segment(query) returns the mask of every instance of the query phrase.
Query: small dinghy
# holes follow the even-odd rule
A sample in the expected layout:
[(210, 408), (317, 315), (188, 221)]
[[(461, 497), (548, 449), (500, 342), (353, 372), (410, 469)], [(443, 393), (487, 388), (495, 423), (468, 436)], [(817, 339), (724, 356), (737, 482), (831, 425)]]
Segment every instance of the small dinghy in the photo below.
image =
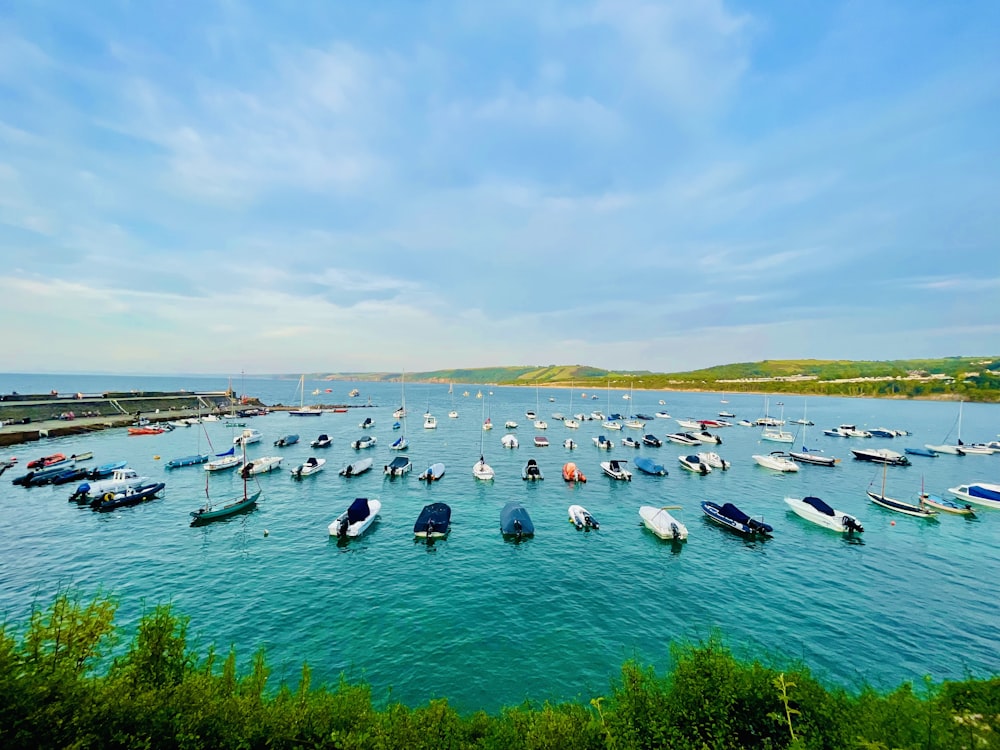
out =
[(534, 536), (534, 528), (533, 523), (527, 511), (522, 504), (516, 501), (511, 501), (504, 506), (500, 514), (500, 527), (502, 535), (509, 538), (518, 539)]
[(626, 461), (617, 459), (613, 459), (609, 461), (600, 463), (602, 471), (608, 476), (613, 479), (623, 481), (630, 481), (632, 477), (632, 473), (624, 467)]
[(535, 459), (529, 459), (522, 472), (522, 480), (535, 481), (543, 480), (544, 477)]
[(966, 516), (971, 517), (975, 517), (975, 512), (972, 506), (968, 504), (960, 504), (948, 498), (928, 493), (922, 493), (919, 497), (919, 502), (941, 512)]
[(585, 483), (587, 480), (585, 475), (580, 471), (575, 463), (571, 462), (567, 462), (562, 469), (562, 473), (563, 479), (567, 482), (576, 482)]
[(326, 448), (331, 447), (332, 443), (332, 439), (328, 435), (324, 433), (319, 435), (316, 439), (311, 442), (311, 447), (316, 448)]
[(696, 454), (678, 456), (678, 460), (683, 467), (689, 471), (703, 475), (710, 473), (713, 468), (706, 463)]
[(297, 479), (317, 473), (324, 468), (326, 462), (325, 458), (308, 457), (304, 463), (291, 470), (291, 474), (293, 478)]
[(486, 481), (494, 479), (495, 475), (494, 469), (490, 465), (486, 463), (484, 457), (480, 455), (480, 458), (473, 467), (472, 471), (473, 475), (476, 479)]
[(438, 481), (445, 475), (445, 465), (440, 462), (433, 464), (420, 474), (419, 479), (423, 481), (431, 482)]
[(375, 446), (377, 442), (377, 438), (375, 436), (367, 435), (356, 440), (351, 443), (352, 448), (358, 450), (371, 448)]
[(349, 477), (356, 476), (365, 473), (371, 469), (373, 464), (373, 458), (365, 458), (347, 464), (339, 473), (340, 476)]
[(162, 481), (128, 488), (120, 492), (109, 492), (91, 502), (91, 508), (100, 512), (107, 512), (118, 508), (132, 506), (155, 499), (157, 494), (166, 487)]
[(274, 447), (287, 447), (295, 444), (299, 442), (299, 435), (295, 434), (289, 434), (284, 436), (283, 436), (274, 442)]
[(863, 532), (863, 527), (856, 517), (835, 509), (818, 497), (809, 496), (802, 498), (786, 497), (784, 500), (791, 510), (802, 518), (825, 528), (842, 533)]
[(710, 520), (735, 532), (749, 537), (768, 536), (773, 532), (773, 527), (761, 521), (755, 520), (731, 503), (726, 503), (720, 506), (716, 503), (706, 501), (701, 503), (702, 510)]
[(569, 521), (573, 523), (578, 530), (582, 530), (599, 529), (599, 523), (590, 513), (587, 509), (579, 505), (570, 505), (568, 509)]
[(643, 444), (652, 447), (662, 447), (662, 441), (653, 434), (645, 434), (642, 439)]
[(635, 448), (636, 449), (640, 448), (641, 444), (639, 440), (631, 436), (627, 436), (622, 439), (622, 443), (623, 447)]
[(663, 539), (678, 541), (685, 541), (688, 537), (688, 531), (687, 527), (670, 514), (669, 510), (678, 509), (678, 506), (666, 506), (658, 508), (651, 506), (641, 506), (638, 513), (642, 519), (644, 526), (657, 536)]
[(505, 448), (513, 449), (518, 448), (519, 442), (516, 436), (511, 434), (505, 434), (501, 439), (501, 445)]
[(329, 535), (341, 538), (356, 537), (360, 536), (369, 528), (376, 518), (381, 508), (381, 503), (378, 499), (356, 498), (352, 503), (349, 508), (328, 526)]
[(665, 476), (669, 473), (664, 466), (645, 456), (641, 456), (636, 458), (634, 462), (637, 468), (642, 472), (649, 475), (661, 476)]
[(728, 470), (732, 466), (730, 462), (722, 458), (716, 452), (703, 452), (698, 454), (699, 459), (710, 467), (722, 470)]
[(613, 441), (609, 440), (605, 435), (599, 435), (592, 438), (593, 442), (599, 449), (610, 450), (613, 448)]
[(413, 531), (415, 537), (430, 539), (443, 538), (450, 532), (450, 525), (451, 509), (447, 504), (438, 502), (424, 506), (415, 523)]
[(276, 456), (255, 458), (244, 464), (239, 471), (244, 478), (271, 472), (280, 467), (284, 458)]
[(577, 442), (571, 438), (566, 438), (564, 441), (564, 448), (571, 450), (577, 449)]
[(389, 464), (384, 466), (384, 474), (390, 477), (402, 476), (410, 472), (412, 468), (412, 463), (407, 456), (400, 455), (393, 458)]
[(373, 428), (375, 425), (374, 419), (370, 417), (366, 417), (359, 425), (360, 428), (365, 429)]

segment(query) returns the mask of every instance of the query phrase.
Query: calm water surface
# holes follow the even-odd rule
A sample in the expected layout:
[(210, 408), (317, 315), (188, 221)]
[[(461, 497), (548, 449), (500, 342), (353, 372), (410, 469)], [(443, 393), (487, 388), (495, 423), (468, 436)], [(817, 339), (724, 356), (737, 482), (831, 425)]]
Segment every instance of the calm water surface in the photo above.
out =
[[(783, 447), (759, 441), (759, 430), (737, 426), (719, 431), (725, 443), (716, 450), (734, 466), (702, 478), (685, 472), (676, 461), (684, 447), (626, 449), (618, 432), (613, 457), (653, 456), (670, 470), (667, 478), (636, 475), (630, 484), (604, 478), (591, 438), (603, 431), (595, 421), (569, 431), (549, 414), (630, 410), (621, 390), (565, 389), (492, 388), (417, 384), (406, 385), (412, 474), (390, 481), (380, 471), (392, 458), (392, 411), (403, 397), (399, 384), (332, 384), (332, 394), (311, 395), (329, 383), (306, 382), (306, 401), (367, 403), (376, 407), (298, 420), (280, 412), (249, 421), (265, 435), (249, 455), (283, 455), (282, 471), (258, 478), (264, 497), (254, 512), (200, 528), (190, 528), (188, 514), (203, 502), (207, 485), (202, 466), (165, 471), (167, 459), (230, 446), (234, 430), (218, 422), (155, 436), (129, 437), (121, 430), (0, 449), (0, 458), (93, 450), (95, 464), (127, 457), (131, 465), (168, 483), (162, 500), (102, 515), (66, 501), (72, 485), (24, 490), (9, 483), (22, 467), (0, 478), (0, 612), (22, 621), (35, 599), (47, 604), (58, 589), (71, 583), (85, 592), (109, 591), (120, 599), (118, 622), (130, 628), (145, 607), (170, 600), (189, 622), (194, 645), (235, 646), (244, 665), (264, 645), (275, 678), (296, 680), (303, 660), (310, 662), (316, 680), (334, 682), (340, 673), (370, 681), (376, 693), (414, 705), (445, 695), (461, 710), (491, 709), (528, 699), (583, 699), (604, 691), (626, 657), (666, 668), (671, 640), (721, 633), (740, 656), (803, 660), (831, 683), (889, 686), (929, 674), (937, 679), (1000, 672), (996, 606), (1000, 598), (1000, 512), (983, 511), (976, 520), (948, 516), (930, 522), (884, 511), (869, 502), (864, 490), (883, 481), (881, 468), (850, 459), (849, 446), (905, 448), (955, 437), (957, 404), (783, 396), (786, 421), (807, 414), (816, 423), (805, 441), (843, 459), (835, 469), (806, 466), (796, 475), (779, 475), (756, 466), (750, 455)], [(888, 468), (886, 494), (911, 499), (923, 485), (935, 493), (969, 480), (1000, 481), (1000, 456), (914, 458), (912, 467)], [(2, 375), (0, 392), (187, 389), (223, 390), (229, 382), (212, 378)], [(635, 392), (634, 409), (651, 415), (664, 408), (674, 417), (710, 418), (723, 409), (752, 420), (763, 415), (763, 396), (732, 394), (723, 405), (718, 394)], [(783, 497), (813, 494), (862, 519), (866, 532), (849, 540), (807, 523), (786, 510)], [(730, 501), (776, 527), (773, 539), (748, 543), (701, 518), (701, 500)], [(328, 536), (327, 526), (354, 497), (380, 497), (382, 515), (365, 537), (345, 544)], [(644, 504), (678, 504), (691, 537), (683, 546), (662, 542), (641, 527), (637, 509)], [(411, 528), (422, 506), (439, 500), (453, 506), (451, 537), (431, 545), (414, 542)], [(336, 472), (360, 454), (349, 447), (365, 415), (375, 417), (374, 472), (346, 480)], [(519, 543), (504, 542), (499, 535), (499, 510), (510, 499), (522, 500), (535, 522), (536, 538)], [(994, 439), (1000, 429), (1000, 406), (966, 404), (961, 433), (966, 442)], [(298, 403), (298, 381), (248, 378), (232, 385), (269, 403)], [(844, 422), (909, 429), (911, 438), (856, 440), (825, 438), (821, 430)], [(325, 471), (297, 483), (288, 472), (312, 453), (308, 443), (323, 431), (335, 438)], [(567, 521), (567, 506), (585, 505), (602, 523), (597, 532), (578, 532)], [(223, 499), (242, 491), (235, 471), (207, 478), (212, 498)], [(549, 448), (532, 447), (534, 431), (524, 413), (535, 406), (549, 422)], [(471, 476), (482, 442), (497, 479), (483, 484)], [(559, 473), (566, 460), (574, 460), (590, 478), (586, 485), (566, 486)], [(445, 479), (428, 487), (416, 474), (437, 460), (447, 465)], [(525, 484), (519, 475), (528, 458), (537, 458), (547, 479)], [(506, 419), (518, 420), (519, 450), (500, 448)], [(679, 429), (673, 420), (655, 419), (644, 430), (661, 436)], [(422, 430), (422, 413), (429, 408), (438, 418), (438, 430)], [(292, 431), (301, 443), (283, 450), (272, 443)], [(497, 428), (480, 430), (484, 408)], [(561, 447), (570, 434), (580, 443), (574, 452)]]

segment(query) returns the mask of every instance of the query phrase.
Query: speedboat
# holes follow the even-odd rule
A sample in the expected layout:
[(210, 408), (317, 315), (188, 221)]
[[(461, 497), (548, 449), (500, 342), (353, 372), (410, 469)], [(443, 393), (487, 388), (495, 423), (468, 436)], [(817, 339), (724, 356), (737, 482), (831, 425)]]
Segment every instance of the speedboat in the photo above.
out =
[(692, 472), (706, 475), (712, 471), (712, 467), (705, 462), (701, 460), (700, 456), (696, 454), (690, 454), (688, 455), (679, 455), (678, 459), (681, 465), (686, 469)]
[(522, 471), (522, 479), (532, 481), (543, 480), (544, 477), (535, 459), (529, 459), (526, 465)]
[(911, 455), (917, 455), (925, 457), (937, 457), (937, 452), (928, 448), (905, 448), (903, 453)]
[(299, 435), (295, 434), (290, 434), (282, 437), (275, 441), (274, 444), (275, 447), (286, 447), (295, 444), (299, 442)]
[(544, 436), (539, 435), (533, 437), (533, 442), (536, 447), (548, 447), (549, 443), (548, 438)]
[(610, 450), (613, 448), (613, 441), (609, 440), (605, 435), (599, 435), (592, 438), (593, 441), (596, 446), (601, 449)]
[(122, 468), (114, 471), (110, 478), (94, 481), (82, 482), (76, 489), (69, 499), (78, 502), (90, 502), (93, 498), (101, 496), (109, 492), (114, 493), (121, 492), (128, 488), (141, 485), (150, 481), (150, 477), (140, 476), (136, 470), (131, 468)]
[(415, 537), (430, 539), (446, 537), (450, 530), (450, 524), (451, 508), (447, 504), (438, 502), (427, 505), (422, 509), (413, 527), (413, 532)]
[(107, 512), (118, 508), (132, 506), (155, 499), (157, 494), (165, 487), (165, 483), (161, 482), (133, 486), (117, 492), (109, 492), (91, 501), (91, 509), (101, 512)]
[(600, 465), (603, 472), (612, 479), (624, 481), (630, 481), (632, 477), (631, 472), (626, 469), (624, 465), (627, 461), (615, 459), (609, 461), (601, 462)]
[(399, 455), (394, 457), (390, 463), (384, 466), (384, 474), (391, 477), (402, 476), (408, 473), (412, 468), (412, 463), (407, 456)]
[(636, 439), (631, 436), (627, 436), (622, 439), (622, 445), (625, 447), (629, 447), (638, 449), (641, 445), (640, 441)]
[(710, 520), (740, 534), (751, 537), (768, 536), (773, 532), (773, 527), (762, 521), (755, 520), (731, 503), (725, 503), (721, 506), (713, 502), (705, 501), (700, 504), (703, 511)]
[(563, 443), (564, 448), (572, 450), (577, 448), (577, 442), (571, 438), (566, 438)]
[(657, 536), (663, 539), (678, 541), (685, 541), (688, 537), (688, 528), (668, 512), (676, 506), (658, 508), (653, 506), (641, 506), (638, 513), (642, 519), (644, 526)]
[(324, 467), (327, 460), (323, 458), (309, 457), (301, 464), (291, 471), (292, 478), (300, 479), (305, 476), (311, 475), (320, 472)]
[(665, 419), (669, 419), (672, 417), (671, 416), (668, 412), (664, 411), (659, 411), (655, 413), (655, 417), (658, 418)]
[(716, 452), (703, 452), (698, 454), (699, 459), (704, 463), (713, 468), (724, 470), (730, 469), (731, 464), (729, 461), (722, 458)]
[(53, 467), (53, 466), (67, 461), (67, 457), (62, 453), (54, 453), (54, 454), (29, 461), (26, 465), (26, 468), (31, 469), (44, 469)]
[(504, 506), (500, 514), (500, 525), (502, 536), (518, 539), (525, 537), (530, 537), (534, 535), (534, 528), (533, 523), (527, 511), (522, 504), (516, 501), (511, 501)]
[(575, 463), (571, 462), (567, 462), (562, 469), (562, 473), (563, 479), (567, 482), (576, 482), (585, 483), (587, 480), (585, 475), (580, 471)]
[(734, 418), (737, 416), (733, 413), (728, 411), (722, 411), (718, 413), (718, 416), (724, 418)]
[(425, 415), (423, 425), (424, 429), (436, 429), (437, 425), (436, 419), (433, 415)]
[(606, 420), (602, 422), (602, 427), (606, 429), (613, 430), (621, 430), (622, 426), (620, 422), (613, 420)]
[(248, 428), (243, 430), (241, 434), (233, 439), (234, 445), (248, 445), (262, 441), (262, 433), (258, 430), (252, 428)]
[(376, 518), (381, 508), (381, 503), (379, 499), (357, 498), (352, 503), (349, 508), (328, 526), (329, 535), (341, 538), (360, 536), (369, 528)]
[(948, 492), (969, 502), (993, 508), (1000, 508), (1000, 484), (996, 484), (980, 482), (963, 484), (953, 488), (949, 488)]
[(784, 500), (791, 510), (801, 517), (822, 527), (843, 533), (863, 532), (863, 527), (856, 517), (835, 509), (819, 498), (812, 496), (801, 498), (786, 497)]
[(357, 450), (371, 448), (375, 446), (377, 442), (377, 438), (372, 435), (365, 435), (351, 443), (351, 447)]
[(703, 428), (701, 422), (692, 418), (686, 419), (679, 419), (675, 420), (680, 427), (690, 430), (699, 430)]
[(642, 439), (642, 443), (648, 446), (653, 447), (662, 447), (662, 441), (653, 434), (645, 434)]
[(248, 477), (268, 473), (280, 467), (283, 458), (279, 456), (266, 456), (256, 458), (244, 463), (240, 470), (241, 476)]
[(852, 454), (859, 460), (886, 464), (896, 466), (906, 466), (910, 465), (910, 461), (903, 454), (884, 448), (877, 449), (851, 449)]
[(722, 438), (713, 434), (706, 430), (701, 430), (688, 433), (688, 436), (700, 443), (715, 444), (722, 444)]
[(686, 433), (671, 433), (666, 436), (666, 439), (673, 443), (690, 446), (696, 446), (701, 444), (700, 441)]
[(328, 435), (324, 433), (319, 435), (316, 439), (311, 442), (311, 447), (318, 448), (326, 448), (331, 447), (332, 443), (332, 439)]
[(800, 467), (783, 452), (779, 451), (775, 451), (767, 455), (753, 455), (752, 457), (757, 464), (765, 468), (782, 472), (797, 472)]
[(569, 519), (575, 526), (579, 530), (599, 529), (599, 523), (590, 513), (587, 509), (579, 505), (570, 505), (568, 509)]
[(872, 437), (887, 438), (895, 438), (897, 435), (896, 431), (884, 428), (870, 428), (868, 431)]
[(493, 468), (486, 463), (484, 458), (482, 455), (473, 467), (472, 472), (475, 478), (481, 480), (490, 480), (494, 479), (495, 475)]
[(438, 462), (428, 467), (425, 471), (420, 474), (418, 478), (423, 481), (431, 482), (438, 481), (445, 475), (445, 467), (444, 463)]
[(370, 470), (373, 464), (373, 459), (368, 457), (347, 464), (339, 473), (340, 476), (349, 477), (360, 475)]
[(514, 449), (519, 446), (519, 442), (516, 436), (512, 434), (505, 434), (501, 439), (501, 445), (506, 448)]
[(639, 470), (646, 474), (657, 476), (664, 476), (669, 473), (662, 465), (647, 457), (640, 456), (635, 459), (634, 463)]

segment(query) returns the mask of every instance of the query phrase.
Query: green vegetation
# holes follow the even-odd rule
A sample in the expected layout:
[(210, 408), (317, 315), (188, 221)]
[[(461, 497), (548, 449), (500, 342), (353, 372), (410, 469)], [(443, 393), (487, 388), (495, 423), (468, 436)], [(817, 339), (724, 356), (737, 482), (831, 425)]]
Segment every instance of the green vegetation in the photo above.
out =
[(268, 686), (269, 672), (262, 651), (254, 655), (248, 672), (240, 675), (234, 651), (221, 660), (211, 648), (206, 655), (193, 652), (186, 641), (187, 620), (163, 604), (144, 615), (129, 645), (117, 649), (121, 635), (114, 626), (115, 602), (101, 595), (88, 602), (64, 593), (46, 610), (35, 609), (25, 625), (0, 627), (0, 746), (6, 748), (435, 748), (594, 748), (624, 750), (631, 748), (717, 749), (756, 748), (976, 749), (1000, 747), (1000, 677), (902, 686), (886, 694), (867, 687), (857, 692), (826, 688), (801, 664), (779, 669), (756, 662), (740, 662), (717, 638), (701, 644), (674, 646), (672, 670), (663, 676), (634, 662), (626, 663), (606, 694), (588, 703), (524, 704), (491, 715), (481, 711), (463, 716), (442, 699), (414, 708), (391, 702), (376, 706), (369, 687), (341, 681), (337, 686), (312, 686), (309, 667), (304, 665), (297, 685)]

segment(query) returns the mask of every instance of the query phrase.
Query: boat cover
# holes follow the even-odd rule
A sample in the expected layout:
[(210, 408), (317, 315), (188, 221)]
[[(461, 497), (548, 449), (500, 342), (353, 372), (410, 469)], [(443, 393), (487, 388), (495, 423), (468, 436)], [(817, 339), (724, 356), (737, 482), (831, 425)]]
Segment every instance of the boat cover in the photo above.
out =
[(540, 470), (535, 459), (529, 459), (529, 460), (525, 468), (525, 476), (540, 476)]
[(699, 455), (688, 455), (685, 460), (693, 464), (700, 464), (701, 462)]
[(821, 513), (830, 516), (835, 516), (835, 512), (833, 508), (817, 497), (811, 496), (804, 497), (802, 501), (808, 504)]
[(356, 498), (348, 509), (348, 523), (353, 524), (365, 520), (368, 516), (370, 512), (367, 498)]
[(501, 512), (501, 529), (503, 534), (520, 536), (533, 535), (534, 531), (533, 524), (525, 508), (519, 503), (515, 501), (511, 501), (505, 505)]
[(389, 468), (397, 470), (403, 468), (410, 463), (409, 458), (401, 456), (397, 456), (389, 463)]
[(1000, 501), (1000, 492), (978, 485), (969, 485), (968, 495), (975, 497), (997, 501)]
[(434, 503), (424, 507), (419, 515), (414, 527), (414, 533), (425, 532), (435, 532), (442, 533), (447, 532), (450, 524), (451, 507), (444, 503)]
[(728, 502), (723, 504), (719, 510), (722, 515), (741, 524), (747, 525), (751, 518), (733, 504)]

